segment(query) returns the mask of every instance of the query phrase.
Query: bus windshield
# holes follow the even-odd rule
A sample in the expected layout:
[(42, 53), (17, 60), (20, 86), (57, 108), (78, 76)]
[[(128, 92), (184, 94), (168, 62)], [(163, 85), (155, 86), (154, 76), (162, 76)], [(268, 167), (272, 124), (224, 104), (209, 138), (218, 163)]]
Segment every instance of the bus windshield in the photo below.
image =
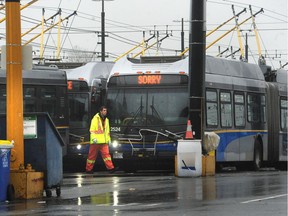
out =
[(186, 124), (188, 113), (188, 100), (182, 100), (188, 97), (187, 88), (138, 88), (114, 89), (110, 88), (107, 94), (107, 103), (109, 110), (109, 116), (111, 125), (116, 126), (153, 126)]
[(70, 124), (71, 128), (84, 128), (89, 126), (88, 106), (89, 98), (89, 94), (87, 93), (69, 93), (68, 97), (69, 105), (69, 114)]

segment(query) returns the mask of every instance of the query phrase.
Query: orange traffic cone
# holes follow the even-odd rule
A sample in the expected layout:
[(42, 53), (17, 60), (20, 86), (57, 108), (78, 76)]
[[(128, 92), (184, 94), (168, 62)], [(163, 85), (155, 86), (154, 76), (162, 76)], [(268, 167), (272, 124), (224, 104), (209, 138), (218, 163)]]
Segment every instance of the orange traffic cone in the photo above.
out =
[(189, 119), (187, 123), (187, 128), (185, 136), (185, 139), (193, 139), (193, 135), (191, 122)]

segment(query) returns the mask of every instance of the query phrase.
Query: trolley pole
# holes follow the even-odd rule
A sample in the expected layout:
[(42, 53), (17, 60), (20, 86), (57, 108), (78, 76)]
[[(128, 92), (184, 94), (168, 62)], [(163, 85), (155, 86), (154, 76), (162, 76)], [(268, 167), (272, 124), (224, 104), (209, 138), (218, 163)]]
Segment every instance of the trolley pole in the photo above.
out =
[(7, 127), (7, 140), (14, 140), (14, 148), (11, 152), (11, 169), (18, 169), (21, 164), (24, 165), (24, 146), (23, 123), (23, 100), (22, 65), (22, 57), (21, 34), (21, 29), (20, 6), (20, 0), (6, 0), (6, 66), (6, 73), (7, 85), (6, 89), (7, 93), (6, 104), (7, 104), (6, 109), (7, 117), (6, 121)]
[(192, 128), (195, 134), (193, 138), (203, 140), (204, 136), (204, 112), (203, 114), (204, 106), (205, 81), (206, 45), (206, 1), (200, 0), (191, 0), (191, 18), (190, 22), (189, 45), (189, 118), (191, 122)]

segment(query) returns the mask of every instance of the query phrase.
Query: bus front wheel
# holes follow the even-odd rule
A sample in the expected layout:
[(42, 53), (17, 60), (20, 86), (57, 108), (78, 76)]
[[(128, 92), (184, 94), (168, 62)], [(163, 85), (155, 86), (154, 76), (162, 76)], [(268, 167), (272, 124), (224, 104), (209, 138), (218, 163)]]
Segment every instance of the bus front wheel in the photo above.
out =
[(253, 163), (254, 169), (255, 171), (259, 171), (262, 165), (263, 161), (263, 153), (261, 144), (258, 139), (257, 141), (256, 139), (254, 147), (254, 159)]

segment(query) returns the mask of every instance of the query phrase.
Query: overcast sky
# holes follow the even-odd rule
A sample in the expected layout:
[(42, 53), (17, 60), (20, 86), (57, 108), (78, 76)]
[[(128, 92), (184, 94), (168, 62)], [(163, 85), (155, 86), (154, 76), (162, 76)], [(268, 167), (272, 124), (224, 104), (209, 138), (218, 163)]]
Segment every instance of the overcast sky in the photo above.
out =
[[(180, 19), (184, 18), (185, 42), (185, 47), (188, 47), (189, 22), (190, 14), (190, 0), (115, 0), (113, 1), (105, 1), (106, 29), (108, 36), (106, 39), (106, 50), (111, 60), (131, 48), (135, 45), (143, 40), (143, 31), (145, 31), (145, 39), (149, 38), (155, 30), (159, 32), (159, 38), (163, 38), (168, 33), (169, 37), (162, 42), (160, 47), (155, 46), (153, 50), (147, 51), (147, 55), (162, 55), (166, 54), (175, 55), (175, 50), (180, 50), (180, 34), (181, 26)], [(280, 60), (284, 65), (287, 61), (288, 39), (288, 23), (287, 0), (207, 0), (207, 33), (229, 19), (233, 16), (231, 5), (234, 4), (236, 13), (241, 12), (246, 6), (247, 12), (242, 14), (239, 18), (239, 22), (241, 22), (250, 16), (248, 4), (252, 4), (253, 14), (263, 8), (265, 12), (258, 15), (255, 20), (259, 31), (262, 53), (267, 55), (267, 63), (278, 69)], [(45, 8), (45, 19), (56, 13), (58, 7), (62, 9), (62, 19), (76, 10), (78, 15), (70, 18), (68, 22), (63, 22), (62, 26), (67, 28), (62, 30), (61, 35), (61, 39), (62, 49), (61, 56), (69, 55), (71, 50), (81, 50), (89, 52), (101, 52), (101, 45), (96, 43), (101, 41), (96, 32), (101, 31), (101, 2), (90, 0), (40, 0), (28, 8), (22, 11), (22, 33), (31, 28), (41, 21), (42, 8)], [(207, 50), (207, 54), (215, 56), (218, 54), (219, 45), (221, 51), (231, 47), (235, 50), (239, 49), (239, 44), (236, 32), (232, 32), (213, 46)], [(253, 30), (252, 22), (250, 19), (246, 24), (241, 26), (243, 37), (247, 32), (250, 49), (250, 55), (253, 54), (253, 57), (249, 57), (249, 62), (256, 62), (258, 53), (256, 43), (255, 33), (247, 30)], [(45, 45), (46, 43), (45, 55), (52, 55), (53, 52), (47, 48), (57, 44), (57, 28), (50, 33), (45, 34)], [(235, 21), (233, 20), (212, 35), (207, 38), (207, 46), (235, 25)], [(38, 28), (30, 34), (24, 37), (22, 41), (28, 40), (42, 30)], [(33, 42), (33, 50), (39, 50), (40, 37)], [(1, 24), (2, 32), (5, 32), (5, 23)], [(22, 0), (21, 3), (26, 4), (29, 0)], [(149, 44), (154, 43), (156, 39), (149, 41)], [(133, 54), (138, 53), (140, 49), (133, 51)], [(229, 50), (224, 56), (230, 54)], [(241, 42), (245, 42), (244, 36)]]

